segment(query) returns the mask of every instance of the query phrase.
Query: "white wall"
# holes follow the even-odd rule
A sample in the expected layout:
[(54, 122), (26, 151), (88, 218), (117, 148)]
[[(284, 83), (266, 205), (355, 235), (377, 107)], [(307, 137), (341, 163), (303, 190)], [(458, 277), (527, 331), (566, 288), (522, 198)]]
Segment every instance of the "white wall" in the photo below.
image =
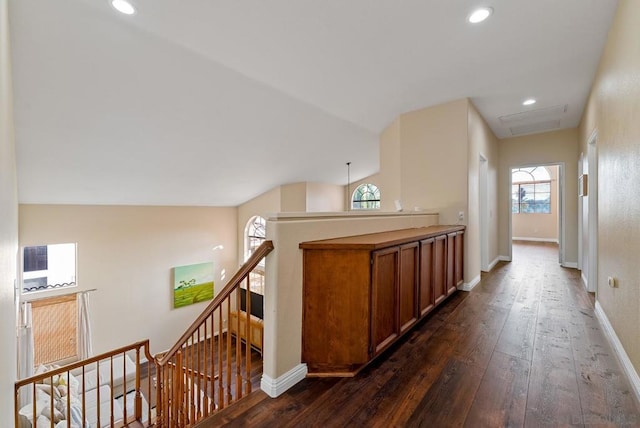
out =
[(16, 348), (16, 320), (14, 300), (14, 281), (17, 275), (18, 227), (18, 209), (15, 153), (13, 123), (11, 74), (8, 11), (8, 0), (0, 0), (0, 220), (0, 345), (0, 398), (0, 426), (7, 427), (13, 426), (13, 407), (14, 385), (17, 367)]
[[(92, 323), (94, 338), (94, 352), (99, 353), (140, 340), (150, 339), (151, 351), (155, 353), (170, 348), (206, 306), (208, 301), (173, 310), (173, 296), (172, 267), (213, 261), (215, 272), (215, 293), (219, 292), (224, 284), (237, 269), (237, 210), (233, 208), (195, 207), (34, 205), (20, 205), (20, 246), (28, 246), (49, 243), (77, 242), (78, 290), (98, 289), (90, 294)], [(223, 245), (225, 249), (212, 251), (216, 245)], [(61, 293), (57, 292), (37, 293), (41, 296)]]

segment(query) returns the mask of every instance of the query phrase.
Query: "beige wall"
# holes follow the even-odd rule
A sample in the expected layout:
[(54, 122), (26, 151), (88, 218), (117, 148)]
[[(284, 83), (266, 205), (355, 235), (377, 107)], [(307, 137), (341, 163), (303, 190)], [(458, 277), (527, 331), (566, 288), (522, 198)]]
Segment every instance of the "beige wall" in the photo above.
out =
[[(78, 206), (67, 205), (20, 205), (20, 246), (56, 243), (77, 242), (78, 289), (98, 289), (90, 295), (95, 354), (140, 340), (149, 339), (153, 353), (169, 349), (206, 306), (205, 302), (173, 310), (172, 267), (210, 261), (215, 263), (215, 292), (220, 291), (224, 283), (223, 272), (228, 280), (237, 269), (236, 208), (193, 207)], [(223, 245), (225, 249), (213, 251), (213, 246)]]
[[(489, 223), (489, 256), (492, 261), (498, 257), (497, 225), (497, 198), (496, 193), (498, 156), (497, 139), (467, 98), (403, 114), (387, 127), (380, 135), (380, 171), (378, 178), (382, 196), (382, 211), (395, 211), (394, 200), (400, 200), (405, 212), (423, 209), (439, 212), (441, 224), (468, 224), (465, 251), (465, 282), (469, 283), (477, 279), (480, 273), (479, 192), (479, 159), (481, 152), (488, 161), (488, 202), (490, 214)], [(459, 223), (458, 214), (462, 210), (465, 220)]]
[(564, 262), (574, 266), (577, 262), (578, 254), (578, 220), (577, 197), (578, 134), (575, 128), (558, 131), (499, 140), (498, 201), (498, 226), (499, 252), (501, 256), (509, 257), (509, 218), (511, 214), (511, 199), (510, 176), (512, 167), (564, 163), (565, 187), (565, 230), (564, 234), (565, 256)]
[(438, 224), (438, 215), (428, 215), (371, 213), (367, 214), (350, 213), (331, 217), (300, 214), (296, 217), (283, 214), (271, 217), (267, 224), (267, 237), (274, 242), (275, 250), (266, 258), (265, 319), (265, 337), (264, 374), (275, 379), (301, 364), (302, 312), (302, 251), (298, 247), (299, 243), (305, 241), (423, 226)]
[(512, 214), (512, 235), (513, 239), (519, 238), (525, 239), (558, 242), (558, 236), (558, 166), (546, 166), (551, 178), (550, 213), (546, 214), (540, 213), (530, 213), (522, 214), (516, 213)]
[(305, 182), (298, 183), (288, 184), (281, 186), (281, 205), (278, 211), (285, 212), (305, 212), (306, 210), (307, 187)]
[(489, 264), (493, 263), (498, 257), (498, 243), (497, 236), (498, 222), (497, 181), (498, 159), (498, 144), (497, 139), (484, 120), (480, 115), (473, 104), (468, 103), (468, 139), (469, 143), (468, 170), (468, 212), (466, 216), (467, 230), (465, 234), (465, 282), (470, 284), (480, 273), (481, 268), (480, 209), (480, 156), (487, 160), (486, 186), (487, 224), (487, 255)]
[[(402, 168), (401, 157), (400, 134), (400, 118), (397, 118), (381, 133), (379, 146), (380, 156), (380, 171), (378, 175), (378, 183), (375, 183), (379, 188), (381, 192), (381, 211), (388, 212), (392, 212), (396, 211), (395, 200), (401, 200), (401, 172)], [(406, 211), (406, 204), (403, 205)]]
[(246, 227), (249, 220), (253, 217), (258, 215), (266, 219), (270, 214), (279, 212), (281, 208), (281, 187), (277, 187), (242, 204), (237, 209), (238, 216), (237, 223), (238, 263), (241, 264), (245, 259), (245, 241)]
[(13, 426), (13, 386), (16, 376), (16, 322), (14, 300), (14, 281), (16, 274), (18, 239), (18, 209), (15, 152), (13, 128), (12, 95), (8, 11), (8, 0), (0, 0), (0, 220), (0, 345), (0, 398), (0, 426), (8, 427)]
[(240, 263), (244, 260), (246, 225), (251, 218), (258, 215), (266, 219), (270, 214), (282, 212), (340, 212), (344, 210), (344, 204), (345, 186), (324, 183), (303, 182), (279, 186), (243, 204), (238, 207), (238, 230), (237, 234), (238, 244), (238, 259)]
[[(637, 330), (640, 325), (640, 271), (638, 267), (638, 255), (640, 251), (640, 235), (637, 230), (640, 217), (640, 199), (637, 194), (640, 181), (640, 122), (638, 118), (640, 111), (640, 2), (636, 0), (621, 0), (608, 39), (580, 128), (580, 144), (583, 152), (587, 153), (587, 140), (593, 131), (597, 129), (598, 175), (598, 272), (597, 299), (605, 312), (636, 370), (640, 373), (640, 335)], [(607, 276), (615, 276), (618, 280), (618, 288), (608, 288)]]
[[(468, 183), (468, 137), (467, 133), (468, 117), (468, 100), (464, 99), (437, 106), (423, 109), (404, 114), (400, 117), (401, 179), (401, 201), (407, 211), (417, 208), (439, 211), (441, 224), (456, 224), (458, 211), (467, 213)], [(386, 165), (381, 165), (382, 170)]]
[(306, 212), (337, 212), (344, 211), (344, 190), (345, 186), (331, 184), (308, 182), (306, 185)]

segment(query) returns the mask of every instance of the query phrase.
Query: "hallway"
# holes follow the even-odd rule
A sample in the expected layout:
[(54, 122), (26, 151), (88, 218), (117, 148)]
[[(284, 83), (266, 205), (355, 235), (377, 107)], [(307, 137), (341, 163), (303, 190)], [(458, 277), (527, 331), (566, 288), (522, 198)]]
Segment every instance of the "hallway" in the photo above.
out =
[(640, 410), (632, 390), (593, 310), (593, 298), (581, 287), (579, 271), (558, 266), (556, 245), (539, 243), (513, 243), (514, 263), (498, 263), (491, 273), (483, 275), (481, 283), (470, 293), (458, 292), (397, 344), (354, 378), (338, 379), (305, 379), (277, 399), (270, 399), (261, 390), (203, 423), (199, 427), (230, 426), (277, 427), (363, 427), (418, 426), (441, 427), (464, 426), (474, 427), (605, 426), (640, 426)]

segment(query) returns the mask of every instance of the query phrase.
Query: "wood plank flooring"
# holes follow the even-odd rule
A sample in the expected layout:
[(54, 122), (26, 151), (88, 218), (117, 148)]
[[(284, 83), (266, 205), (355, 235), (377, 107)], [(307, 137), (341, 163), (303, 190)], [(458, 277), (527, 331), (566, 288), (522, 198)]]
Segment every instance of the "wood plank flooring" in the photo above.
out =
[(199, 427), (446, 427), (528, 427), (561, 426), (640, 427), (640, 409), (625, 375), (594, 314), (594, 300), (581, 285), (578, 271), (560, 267), (557, 262), (557, 246), (549, 244), (514, 244), (514, 262), (501, 262), (488, 274), (483, 274), (481, 283), (470, 293), (458, 292), (395, 345), (354, 378), (338, 379), (307, 378), (274, 400), (258, 391), (201, 423)]

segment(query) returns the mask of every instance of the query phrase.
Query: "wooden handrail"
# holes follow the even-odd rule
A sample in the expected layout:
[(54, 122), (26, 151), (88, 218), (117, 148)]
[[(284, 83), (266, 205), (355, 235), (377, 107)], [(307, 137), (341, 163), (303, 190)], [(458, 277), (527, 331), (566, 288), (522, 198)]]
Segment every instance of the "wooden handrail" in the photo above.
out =
[(185, 332), (169, 351), (156, 354), (156, 364), (161, 366), (166, 365), (169, 360), (182, 348), (184, 343), (199, 329), (202, 324), (218, 306), (222, 304), (249, 274), (260, 262), (260, 261), (274, 249), (272, 240), (267, 240), (262, 243), (244, 264), (240, 268), (213, 300), (203, 311), (193, 323), (189, 326)]
[[(101, 362), (110, 361), (109, 372), (106, 385), (110, 388), (109, 406), (112, 427), (115, 422), (114, 415), (115, 386), (114, 381), (114, 357), (124, 356), (135, 351), (135, 371), (134, 378), (130, 379), (131, 372), (127, 372), (127, 362), (125, 358), (122, 359), (122, 396), (130, 392), (134, 392), (133, 414), (129, 415), (126, 399), (123, 399), (123, 421), (124, 425), (133, 421), (141, 421), (144, 416), (142, 412), (141, 373), (141, 367), (140, 354), (143, 353), (149, 365), (154, 364), (154, 359), (149, 350), (149, 340), (144, 340), (103, 353), (92, 357), (19, 380), (14, 383), (14, 416), (16, 427), (19, 422), (19, 407), (20, 389), (27, 387), (31, 388), (29, 392), (32, 404), (36, 402), (36, 385), (41, 384), (51, 385), (49, 395), (53, 397), (53, 379), (57, 376), (63, 377), (69, 385), (71, 377), (75, 376), (71, 372), (77, 369), (81, 371), (82, 381), (78, 391), (80, 403), (81, 414), (86, 418), (87, 412), (85, 394), (88, 393), (85, 368), (95, 364), (97, 386), (95, 386), (97, 399), (100, 404), (100, 389), (103, 384), (101, 380), (100, 368)], [(50, 402), (50, 406), (45, 415), (53, 425), (54, 417), (54, 398)], [(65, 410), (63, 414), (68, 421), (71, 416), (72, 400), (67, 400)], [(100, 422), (101, 405), (97, 405), (95, 415)], [(34, 404), (32, 417), (34, 426), (37, 415), (36, 411), (37, 407)], [(129, 391), (127, 384), (132, 381), (136, 383)], [(147, 416), (151, 423), (151, 410), (149, 406)], [(151, 379), (148, 375), (148, 389), (151, 389)], [(50, 384), (46, 384), (46, 380), (50, 380)]]
[[(240, 287), (246, 283), (245, 307), (250, 312), (251, 300), (250, 275), (265, 256), (269, 254), (274, 248), (272, 241), (265, 241), (255, 251), (169, 350), (155, 355), (157, 383), (156, 392), (156, 426), (160, 428), (189, 428), (204, 418), (236, 401), (251, 391), (251, 334), (248, 323), (241, 331), (241, 317), (231, 318), (232, 304), (239, 311), (242, 305)], [(226, 329), (224, 321), (227, 315), (229, 323)], [(232, 335), (236, 344), (232, 347)]]
[(15, 387), (19, 388), (59, 374), (64, 373), (111, 357), (112, 356), (124, 353), (136, 349), (143, 348), (146, 357), (150, 364), (153, 362), (153, 357), (149, 351), (149, 340), (141, 341), (106, 352), (90, 358), (73, 363), (54, 369), (49, 370), (44, 373), (32, 376), (28, 378), (21, 379), (15, 382)]

